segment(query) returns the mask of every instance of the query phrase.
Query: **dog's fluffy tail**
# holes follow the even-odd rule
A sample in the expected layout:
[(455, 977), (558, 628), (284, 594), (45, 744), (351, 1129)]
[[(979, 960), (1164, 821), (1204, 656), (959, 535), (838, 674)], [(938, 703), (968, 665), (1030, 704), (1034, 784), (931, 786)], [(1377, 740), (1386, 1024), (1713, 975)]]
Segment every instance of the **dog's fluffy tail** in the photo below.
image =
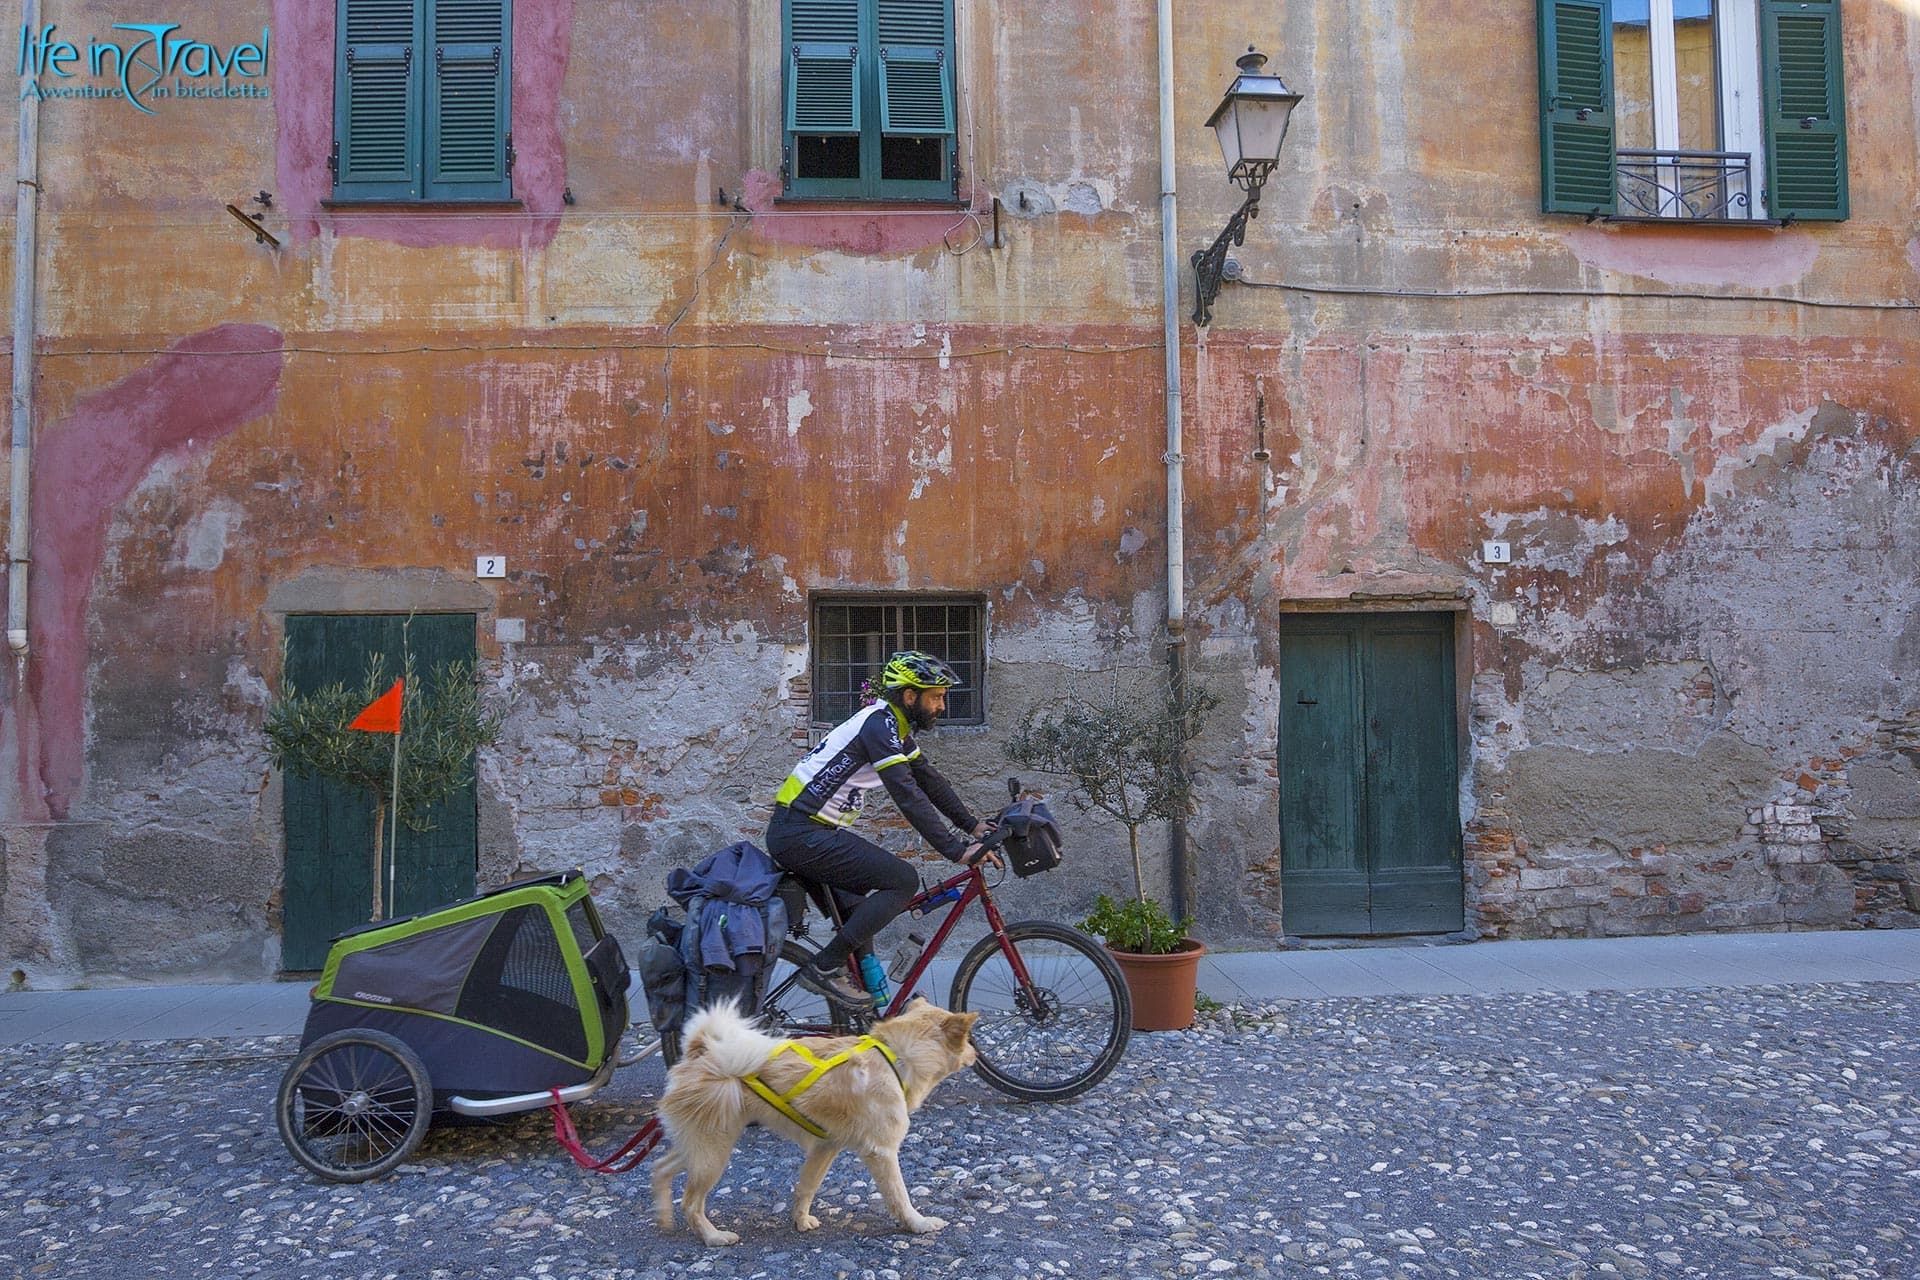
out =
[(697, 1012), (686, 1026), (683, 1038), (683, 1060), (701, 1059), (707, 1068), (720, 1075), (737, 1079), (756, 1073), (763, 1068), (780, 1042), (762, 1031), (744, 1016), (737, 1001), (729, 999)]

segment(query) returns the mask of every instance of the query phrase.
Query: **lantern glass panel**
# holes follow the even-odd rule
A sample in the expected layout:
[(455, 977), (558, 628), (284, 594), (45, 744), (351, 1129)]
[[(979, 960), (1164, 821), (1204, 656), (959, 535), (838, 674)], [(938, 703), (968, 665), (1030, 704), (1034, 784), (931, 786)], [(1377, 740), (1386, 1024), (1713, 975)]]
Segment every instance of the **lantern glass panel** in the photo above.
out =
[(1214, 126), (1226, 167), (1230, 174), (1237, 168), (1242, 157), (1242, 149), (1237, 101), (1230, 101), (1216, 118)]
[(1241, 98), (1232, 114), (1236, 119), (1237, 145), (1238, 155), (1228, 162), (1230, 170), (1239, 159), (1269, 162), (1277, 161), (1288, 127), (1293, 101), (1282, 98)]

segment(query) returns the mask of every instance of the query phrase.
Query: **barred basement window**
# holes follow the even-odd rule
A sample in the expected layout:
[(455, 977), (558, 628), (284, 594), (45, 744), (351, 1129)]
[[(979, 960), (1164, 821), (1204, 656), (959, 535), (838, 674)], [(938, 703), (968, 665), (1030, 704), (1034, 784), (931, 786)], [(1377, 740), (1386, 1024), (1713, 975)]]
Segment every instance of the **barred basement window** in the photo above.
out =
[(812, 625), (812, 721), (818, 725), (835, 725), (861, 708), (861, 682), (876, 681), (889, 654), (902, 649), (921, 649), (949, 662), (962, 683), (950, 691), (942, 723), (981, 724), (985, 722), (983, 621), (984, 602), (968, 597), (840, 598), (819, 599), (814, 603)]

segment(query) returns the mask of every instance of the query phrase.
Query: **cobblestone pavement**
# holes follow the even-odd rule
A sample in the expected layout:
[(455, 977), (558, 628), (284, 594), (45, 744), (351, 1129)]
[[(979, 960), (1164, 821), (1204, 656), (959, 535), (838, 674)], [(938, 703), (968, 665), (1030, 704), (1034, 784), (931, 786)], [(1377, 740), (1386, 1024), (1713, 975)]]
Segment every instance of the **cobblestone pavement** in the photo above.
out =
[[(690, 1273), (789, 1280), (1260, 1275), (1397, 1277), (1803, 1277), (1914, 1280), (1920, 1262), (1920, 986), (1859, 984), (1735, 990), (1336, 1000), (1224, 1009), (1193, 1032), (1137, 1037), (1115, 1077), (1077, 1105), (1021, 1106), (967, 1075), (947, 1083), (920, 1114), (902, 1160), (920, 1208), (954, 1224), (925, 1239), (897, 1233), (856, 1161), (841, 1157), (816, 1208), (822, 1229), (796, 1234), (781, 1211), (798, 1162), (795, 1148), (751, 1130), (711, 1207), (716, 1220), (746, 1237), (735, 1249), (707, 1251), (682, 1229), (663, 1237), (646, 1213), (644, 1180), (579, 1173), (554, 1148), (544, 1113), (481, 1128), (434, 1130), (413, 1162), (382, 1181), (352, 1188), (314, 1182), (282, 1150), (268, 1112), (289, 1039), (31, 1047), (0, 1052), (0, 1276), (661, 1277)], [(661, 1084), (658, 1066), (636, 1066), (576, 1113), (589, 1144), (604, 1149), (635, 1128)]]

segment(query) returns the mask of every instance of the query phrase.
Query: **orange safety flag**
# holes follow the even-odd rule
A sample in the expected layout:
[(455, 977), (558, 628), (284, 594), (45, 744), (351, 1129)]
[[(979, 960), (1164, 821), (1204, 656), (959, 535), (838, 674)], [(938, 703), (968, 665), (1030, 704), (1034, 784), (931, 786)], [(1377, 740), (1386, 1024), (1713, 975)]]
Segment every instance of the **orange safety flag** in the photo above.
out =
[(401, 727), (403, 680), (397, 678), (391, 688), (361, 711), (348, 727), (352, 729), (370, 732), (399, 734)]

